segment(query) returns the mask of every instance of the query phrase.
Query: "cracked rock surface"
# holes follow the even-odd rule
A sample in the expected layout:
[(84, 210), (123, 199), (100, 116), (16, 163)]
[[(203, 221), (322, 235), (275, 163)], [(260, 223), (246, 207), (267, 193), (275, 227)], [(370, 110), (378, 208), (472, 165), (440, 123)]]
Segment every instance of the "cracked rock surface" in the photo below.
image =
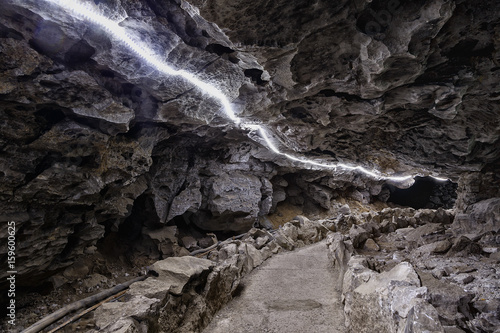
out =
[[(284, 202), (314, 213), (337, 209), (339, 199), (353, 198), (364, 205), (384, 197), (385, 183), (354, 172), (310, 169), (272, 153), (257, 133), (239, 128), (224, 116), (220, 103), (178, 76), (167, 76), (151, 67), (99, 27), (74, 17), (53, 4), (32, 0), (3, 0), (0, 21), (0, 222), (16, 221), (18, 287), (32, 286), (59, 272), (72, 269), (80, 257), (94, 251), (122, 251), (133, 263), (137, 252), (159, 259), (186, 253), (186, 248), (214, 244), (209, 232), (235, 235), (260, 224)], [(500, 95), (498, 74), (500, 70), (500, 2), (493, 0), (480, 1), (442, 0), (268, 1), (178, 0), (111, 0), (87, 2), (126, 29), (132, 38), (148, 45), (160, 58), (176, 69), (184, 69), (217, 88), (229, 99), (236, 113), (246, 122), (262, 124), (269, 132), (272, 140), (282, 151), (332, 162), (355, 163), (391, 174), (439, 175), (458, 182), (457, 225), (464, 229), (484, 228), (483, 232), (498, 233), (497, 215), (479, 214), (486, 206), (497, 212), (500, 183)], [(348, 232), (355, 220), (348, 217), (328, 223)], [(387, 218), (383, 227), (390, 230), (409, 221)], [(197, 234), (197, 240), (183, 247), (187, 229)], [(0, 262), (7, 261), (6, 249), (0, 248)], [(0, 239), (5, 243), (8, 231), (0, 229)], [(5, 270), (0, 277), (5, 282)]]

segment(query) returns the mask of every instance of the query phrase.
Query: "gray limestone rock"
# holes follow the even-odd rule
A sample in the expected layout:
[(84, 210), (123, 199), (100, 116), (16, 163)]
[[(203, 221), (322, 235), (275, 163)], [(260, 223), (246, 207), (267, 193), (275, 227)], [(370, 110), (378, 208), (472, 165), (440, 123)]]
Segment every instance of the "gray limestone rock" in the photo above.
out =
[(469, 303), (474, 298), (473, 294), (467, 292), (461, 287), (438, 280), (428, 273), (420, 272), (419, 270), (419, 276), (422, 282), (422, 285), (428, 289), (429, 301), (437, 310), (441, 319), (441, 323), (444, 325), (456, 325), (460, 322), (463, 326), (463, 321), (467, 318), (471, 319), (471, 311)]
[[(436, 332), (443, 332), (437, 313), (430, 304), (425, 301), (427, 294), (427, 288), (421, 286), (419, 278), (417, 274), (410, 264), (402, 262), (390, 270), (379, 274), (372, 271), (370, 278), (363, 283), (344, 284), (345, 310), (346, 316), (346, 325), (350, 331), (363, 332), (381, 331), (386, 332), (398, 332), (407, 328), (419, 332), (418, 328), (421, 324), (422, 332), (431, 327), (437, 328)], [(423, 307), (419, 306), (420, 302), (427, 304)]]
[(208, 223), (199, 226), (209, 230), (222, 230), (241, 231), (249, 229), (253, 225), (257, 218), (259, 211), (259, 203), (262, 197), (261, 190), (261, 181), (256, 177), (252, 175), (240, 173), (232, 173), (231, 175), (224, 173), (215, 178), (212, 186), (208, 203), (208, 207), (212, 213), (217, 218)]
[(457, 215), (453, 223), (452, 228), (457, 235), (464, 235), (471, 234), (471, 238), (491, 231), (496, 232), (500, 231), (500, 198), (491, 198), (475, 203), (468, 207), (466, 211), (462, 214)]
[(186, 256), (184, 257), (175, 257), (169, 258), (159, 261), (152, 265), (152, 269), (159, 274), (158, 279), (171, 282), (173, 287), (169, 291), (177, 295), (181, 293), (186, 283), (193, 277), (197, 276), (213, 267), (213, 263), (209, 260)]
[(370, 233), (363, 228), (363, 227), (356, 225), (352, 225), (351, 229), (349, 231), (349, 236), (351, 240), (354, 247), (355, 248), (361, 248), (364, 244), (365, 241), (370, 237)]
[(371, 238), (368, 238), (364, 244), (363, 248), (364, 250), (373, 251), (380, 251), (380, 246)]
[[(152, 256), (180, 255), (174, 237), (155, 235), (168, 223), (192, 223), (203, 230), (244, 232), (282, 203), (302, 205), (312, 212), (335, 210), (335, 199), (352, 197), (366, 204), (376, 196), (384, 198), (383, 182), (340, 168), (321, 171), (273, 153), (255, 131), (241, 130), (223, 115), (220, 103), (178, 76), (170, 76), (152, 68), (104, 30), (96, 28), (53, 5), (46, 6), (35, 0), (4, 0), (0, 17), (0, 212), (0, 223), (15, 221), (20, 242), (17, 251), (18, 286), (31, 286), (77, 262), (86, 249), (93, 249), (98, 242), (112, 248), (111, 236), (120, 233), (137, 235), (140, 243), (131, 245), (138, 253), (153, 248)], [(90, 4), (125, 28), (130, 36), (148, 45), (173, 68), (182, 69), (219, 88), (243, 120), (264, 125), (276, 147), (295, 156), (374, 168), (388, 174), (432, 174), (459, 180), (453, 254), (480, 255), (483, 251), (475, 246), (484, 233), (498, 233), (499, 161), (498, 71), (500, 52), (497, 24), (500, 2), (491, 0), (481, 2), (434, 0), (400, 3), (392, 1), (318, 1), (310, 7), (296, 1), (234, 1), (230, 3), (219, 0), (157, 1), (91, 1)], [(448, 225), (453, 212), (389, 208), (373, 217), (381, 232), (424, 225), (408, 236), (416, 247), (443, 242), (448, 237), (429, 223)], [(324, 236), (321, 228), (303, 229), (292, 224), (276, 235), (275, 244), (290, 249)], [(345, 232), (361, 222), (343, 206), (329, 228)], [(124, 330), (139, 329), (138, 323), (128, 319), (119, 323)], [(1, 229), (0, 239), (4, 244), (8, 235)], [(398, 239), (394, 246), (404, 246), (404, 239)]]
[(171, 220), (176, 216), (180, 216), (186, 212), (196, 212), (200, 208), (202, 201), (202, 195), (200, 191), (200, 182), (198, 181), (196, 185), (188, 188), (184, 190), (180, 193), (174, 198), (170, 207), (169, 212), (167, 218), (167, 222)]
[(433, 333), (444, 333), (449, 331), (444, 329), (439, 320), (439, 315), (434, 307), (424, 300), (420, 299), (415, 299), (411, 302), (412, 306), (407, 316), (406, 323), (403, 332), (406, 333), (422, 333), (426, 332)]
[(108, 302), (99, 307), (95, 312), (96, 325), (98, 330), (104, 332), (141, 332), (142, 330), (141, 325), (137, 325), (142, 321), (146, 321), (155, 315), (160, 305), (160, 300), (155, 298), (150, 298), (140, 295), (136, 295), (126, 302)]

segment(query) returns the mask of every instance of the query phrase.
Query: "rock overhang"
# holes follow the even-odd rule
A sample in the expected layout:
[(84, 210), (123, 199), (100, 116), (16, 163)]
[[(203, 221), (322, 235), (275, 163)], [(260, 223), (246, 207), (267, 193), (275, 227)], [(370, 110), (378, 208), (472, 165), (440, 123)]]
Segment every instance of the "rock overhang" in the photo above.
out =
[[(476, 136), (465, 134), (475, 130), (465, 122), (472, 118), (463, 107), (463, 98), (471, 98), (478, 89), (477, 84), (465, 71), (460, 85), (443, 76), (443, 82), (425, 79), (430, 69), (429, 59), (438, 55), (439, 45), (427, 45), (439, 42), (444, 45), (454, 43), (439, 35), (452, 28), (446, 26), (454, 19), (453, 14), (464, 15), (453, 6), (437, 1), (427, 2), (419, 8), (423, 17), (412, 24), (408, 23), (410, 6), (398, 6), (399, 17), (392, 15), (384, 36), (378, 36), (355, 29), (354, 8), (347, 4), (328, 5), (316, 4), (320, 9), (292, 3), (282, 11), (297, 24), (269, 37), (286, 43), (259, 43), (257, 39), (245, 37), (264, 29), (260, 25), (245, 33), (222, 13), (231, 9), (226, 6), (218, 15), (212, 10), (219, 5), (216, 1), (202, 4), (183, 2), (179, 4), (108, 4), (100, 3), (97, 7), (143, 41), (175, 67), (195, 72), (208, 83), (215, 83), (239, 109), (239, 114), (248, 119), (255, 119), (275, 129), (276, 138), (299, 153), (310, 154), (320, 152), (337, 160), (377, 167), (387, 172), (404, 171), (415, 174), (442, 173), (456, 179), (458, 171), (475, 170), (492, 160), (491, 147), (497, 139), (496, 131), (489, 131), (487, 139), (481, 128)], [(212, 99), (197, 93), (193, 87), (178, 78), (165, 76), (146, 65), (98, 28), (86, 26), (66, 13), (53, 7), (47, 10), (33, 1), (11, 1), (11, 11), (21, 11), (39, 34), (34, 37), (25, 36), (37, 50), (52, 60), (62, 64), (69, 57), (78, 58), (77, 45), (87, 45), (93, 49), (86, 69), (106, 91), (110, 90), (117, 105), (124, 104), (130, 116), (121, 120), (125, 131), (134, 114), (142, 121), (179, 124), (228, 124), (221, 116), (220, 105)], [(325, 60), (337, 62), (341, 43), (331, 43), (332, 38), (352, 41), (359, 71), (366, 74), (372, 72), (382, 78), (358, 81), (355, 85), (346, 83)], [(321, 68), (308, 70), (315, 79), (314, 85), (295, 78), (293, 86), (273, 85), (273, 77), (279, 78), (285, 71), (298, 75), (288, 60), (287, 50), (309, 54)], [(418, 77), (400, 83), (392, 79), (400, 75), (394, 71), (410, 68), (401, 61), (405, 58), (414, 59), (421, 64)], [(45, 35), (66, 41), (56, 48), (39, 45)], [(267, 84), (244, 75), (255, 66), (263, 74)], [(373, 14), (385, 9), (382, 0), (372, 8), (366, 4), (359, 11)], [(368, 94), (370, 84), (389, 82), (376, 94)], [(310, 14), (312, 21), (305, 23), (295, 22), (299, 12)], [(292, 58), (302, 71), (309, 62), (296, 55)], [(327, 15), (332, 20), (339, 20), (342, 24), (320, 26)], [(488, 38), (484, 32), (477, 47), (488, 45)], [(279, 19), (271, 10), (262, 20)], [(372, 60), (379, 61), (379, 70), (367, 65)], [(300, 39), (278, 37), (288, 33), (298, 35)], [(418, 161), (406, 145), (421, 153)], [(352, 77), (353, 64), (342, 68)], [(7, 28), (15, 31), (20, 28), (8, 21)], [(453, 112), (445, 117), (438, 113), (451, 108)], [(488, 156), (478, 157), (478, 150), (487, 151)], [(90, 109), (84, 117), (97, 118)], [(253, 6), (244, 5), (245, 11), (253, 13)], [(72, 106), (80, 116), (83, 109)], [(250, 23), (251, 17), (243, 17), (243, 22)], [(441, 63), (445, 63), (448, 58), (441, 56)], [(308, 28), (315, 31), (309, 37)], [(280, 62), (281, 71), (274, 68)]]

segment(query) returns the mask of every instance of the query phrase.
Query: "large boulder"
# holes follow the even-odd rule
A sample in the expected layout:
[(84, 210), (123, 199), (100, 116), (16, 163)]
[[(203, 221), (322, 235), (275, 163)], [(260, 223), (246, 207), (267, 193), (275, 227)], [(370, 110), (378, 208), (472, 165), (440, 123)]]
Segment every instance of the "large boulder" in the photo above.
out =
[(473, 238), (480, 236), (488, 232), (498, 233), (500, 230), (500, 197), (492, 198), (475, 203), (469, 206), (463, 214), (457, 214), (452, 225), (452, 229), (455, 235), (469, 235)]
[[(364, 271), (366, 278), (364, 283), (356, 282), (347, 284), (344, 279), (344, 288), (346, 324), (350, 332), (386, 332), (391, 333), (404, 332), (444, 332), (437, 315), (437, 311), (425, 300), (427, 296), (427, 288), (421, 286), (418, 274), (408, 262), (402, 262), (390, 270), (378, 274), (368, 269), (362, 262), (358, 263), (354, 260), (353, 264), (359, 266), (356, 271), (347, 272), (345, 277), (358, 275)], [(351, 270), (355, 267), (350, 263)]]
[(214, 217), (199, 226), (206, 230), (245, 231), (250, 229), (257, 220), (260, 209), (259, 206), (262, 197), (261, 190), (262, 184), (259, 178), (253, 175), (239, 172), (230, 173), (222, 173), (214, 178), (210, 193), (208, 200), (208, 208)]

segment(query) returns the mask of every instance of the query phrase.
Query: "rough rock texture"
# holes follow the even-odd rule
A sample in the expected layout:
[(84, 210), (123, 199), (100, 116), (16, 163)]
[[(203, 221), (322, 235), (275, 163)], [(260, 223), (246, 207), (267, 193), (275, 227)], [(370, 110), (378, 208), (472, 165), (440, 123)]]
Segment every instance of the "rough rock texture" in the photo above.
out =
[[(18, 286), (33, 285), (72, 265), (81, 254), (100, 246), (135, 251), (142, 249), (158, 259), (182, 253), (175, 235), (162, 245), (155, 233), (171, 226), (195, 226), (207, 230), (238, 233), (246, 231), (285, 200), (305, 207), (308, 211), (328, 210), (337, 197), (350, 197), (366, 204), (382, 192), (382, 183), (345, 170), (297, 170), (306, 167), (271, 153), (255, 132), (239, 130), (224, 115), (218, 102), (178, 77), (169, 77), (154, 69), (103, 30), (58, 9), (56, 5), (36, 0), (3, 0), (0, 17), (0, 222), (16, 221)], [(144, 42), (173, 67), (194, 73), (202, 80), (218, 87), (228, 97), (240, 118), (265, 125), (276, 145), (284, 150), (324, 160), (357, 163), (392, 174), (406, 172), (446, 176), (459, 181), (457, 207), (463, 211), (476, 202), (500, 196), (498, 175), (500, 122), (498, 71), (500, 67), (499, 1), (422, 0), (418, 1), (270, 1), (160, 0), (87, 1), (91, 5), (120, 24), (136, 40)], [(382, 230), (393, 230), (411, 220), (386, 218)], [(346, 216), (337, 222), (338, 230), (350, 229), (354, 219)], [(2, 266), (6, 259), (5, 247), (0, 249)], [(0, 229), (0, 238), (4, 243), (7, 231)], [(118, 238), (119, 247), (108, 240)]]
[[(484, 223), (495, 214), (494, 210), (486, 209), (495, 199), (478, 202), (475, 211), (478, 216), (477, 232), (464, 231), (458, 233), (457, 219), (464, 214), (459, 213), (452, 224), (452, 218), (442, 210), (385, 209), (378, 214), (363, 214), (352, 219), (356, 222), (348, 233), (330, 233), (327, 237), (330, 258), (342, 281), (345, 301), (346, 324), (352, 332), (372, 331), (374, 326), (385, 332), (448, 332), (452, 327), (467, 332), (496, 332), (499, 325), (498, 312), (500, 308), (499, 256), (500, 246), (497, 230), (491, 230), (494, 222)], [(414, 279), (400, 278), (397, 273), (401, 267), (405, 268)], [(392, 215), (393, 221), (388, 225), (383, 218)], [(370, 240), (378, 247), (364, 246)]]
[(452, 227), (457, 235), (465, 234), (472, 238), (481, 237), (487, 233), (499, 234), (500, 230), (500, 198), (491, 198), (486, 200), (480, 201), (469, 206), (463, 214), (458, 214), (455, 218)]
[[(314, 3), (282, 1), (272, 3), (237, 1), (228, 5), (219, 0), (194, 1), (200, 9), (202, 16), (226, 29), (231, 41), (237, 44), (237, 50), (247, 51), (259, 60), (261, 85), (273, 94), (272, 114), (284, 140), (304, 151), (316, 150), (337, 157), (384, 164), (384, 168), (403, 169), (402, 165), (432, 164), (434, 169), (454, 165), (454, 170), (445, 171), (450, 175), (459, 170), (469, 169), (498, 160), (498, 88), (494, 76), (499, 67), (498, 17), (491, 14), (499, 9), (497, 2), (429, 1), (342, 1), (338, 2), (320, 1)], [(264, 109), (256, 115), (265, 115)]]
[[(420, 325), (424, 326), (421, 331), (438, 332), (444, 332), (439, 320), (437, 311), (429, 304), (424, 299), (427, 293), (427, 289), (421, 285), (418, 275), (409, 263), (403, 262), (388, 271), (373, 275), (367, 282), (358, 285), (345, 280), (352, 279), (348, 271), (344, 278), (345, 283), (351, 289), (344, 289), (346, 324), (350, 332), (371, 332), (375, 331), (386, 332), (396, 332), (404, 331), (409, 327)], [(423, 325), (423, 322), (415, 319), (405, 320), (409, 315), (410, 310), (414, 316), (420, 316), (429, 319), (429, 325)]]
[[(221, 243), (207, 255), (210, 260), (188, 256), (166, 259), (155, 263), (151, 268), (158, 276), (149, 278), (143, 281), (132, 284), (123, 301), (104, 305), (96, 310), (95, 319), (95, 329), (91, 332), (123, 332), (129, 329), (133, 332), (144, 332), (148, 331), (173, 333), (190, 332), (199, 332), (208, 324), (218, 310), (230, 300), (236, 291), (242, 277), (250, 272), (271, 256), (283, 250), (278, 241), (278, 236), (286, 237), (291, 249), (320, 241), (325, 238), (327, 231), (318, 221), (311, 221), (304, 217), (299, 216), (294, 220), (284, 225), (288, 228), (273, 233), (253, 228), (240, 240), (229, 240)], [(257, 245), (264, 236), (265, 241)]]

